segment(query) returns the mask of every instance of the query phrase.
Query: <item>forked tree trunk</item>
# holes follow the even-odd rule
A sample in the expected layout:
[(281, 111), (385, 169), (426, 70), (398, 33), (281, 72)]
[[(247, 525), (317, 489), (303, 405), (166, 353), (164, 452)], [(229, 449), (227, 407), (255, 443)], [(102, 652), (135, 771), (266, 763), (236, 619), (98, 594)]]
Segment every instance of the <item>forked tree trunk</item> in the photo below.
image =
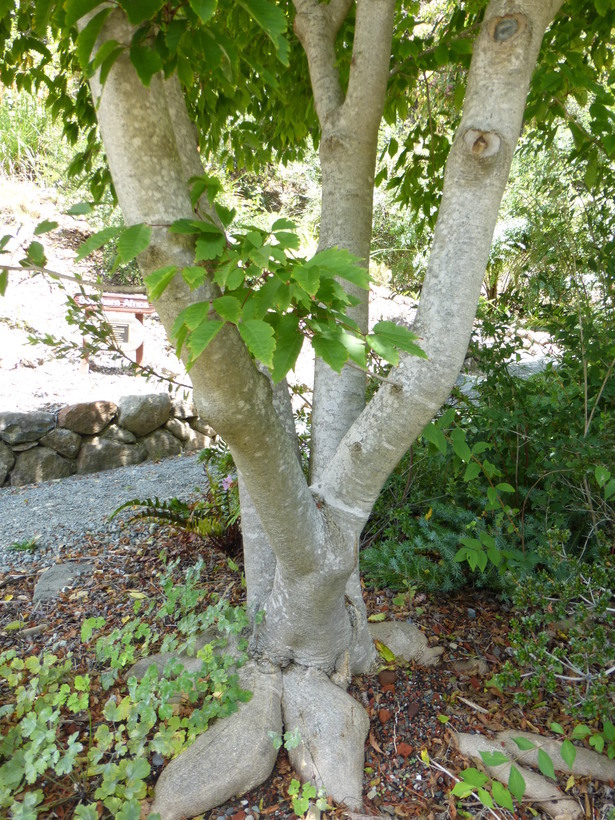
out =
[[(400, 458), (448, 396), (465, 356), (499, 206), (521, 125), (529, 82), (544, 32), (563, 0), (492, 0), (477, 38), (461, 125), (449, 158), (434, 244), (415, 325), (429, 360), (405, 356), (365, 409), (363, 376), (348, 368), (339, 377), (319, 365), (316, 380), (312, 485), (308, 485), (297, 458), (295, 437), (288, 428), (288, 403), (275, 398), (269, 379), (255, 366), (235, 329), (226, 325), (191, 369), (196, 407), (229, 445), (240, 475), (248, 599), (252, 613), (261, 610), (265, 617), (255, 618), (251, 646), (253, 661), (241, 675), (255, 697), (235, 715), (214, 725), (186, 752), (169, 765), (159, 780), (155, 809), (166, 820), (199, 814), (268, 777), (276, 757), (266, 732), (299, 727), (303, 740), (292, 761), (303, 777), (321, 782), (329, 795), (355, 809), (361, 806), (363, 739), (368, 726), (365, 711), (340, 688), (350, 672), (368, 669), (374, 657), (358, 582), (358, 538), (382, 486)], [(386, 86), (394, 10), (394, 0), (357, 0), (354, 52), (348, 89), (342, 90), (336, 70), (335, 38), (353, 0), (296, 0), (295, 29), (307, 53), (322, 137), (323, 204), (321, 247), (342, 246), (367, 259), (369, 252), (375, 149)], [(166, 231), (175, 219), (192, 216), (187, 180), (200, 170), (200, 160), (177, 81), (155, 76), (147, 89), (141, 85), (127, 56), (120, 57), (102, 88), (92, 80), (105, 150), (126, 224), (145, 222), (154, 228), (152, 244), (139, 260), (144, 274), (167, 264), (192, 265), (194, 249), (186, 238)], [(216, 295), (211, 285), (191, 292), (178, 274), (155, 305), (168, 333), (181, 309)], [(121, 10), (109, 16), (101, 37), (129, 44), (133, 32)], [(357, 310), (358, 323), (366, 327), (366, 305)]]

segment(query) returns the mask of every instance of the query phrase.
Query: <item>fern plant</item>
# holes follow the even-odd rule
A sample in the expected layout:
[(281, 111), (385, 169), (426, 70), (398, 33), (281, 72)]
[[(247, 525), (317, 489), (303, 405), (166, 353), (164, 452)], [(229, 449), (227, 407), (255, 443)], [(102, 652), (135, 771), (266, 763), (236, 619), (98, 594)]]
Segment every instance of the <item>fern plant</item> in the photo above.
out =
[(234, 466), (230, 454), (224, 444), (201, 451), (200, 458), (205, 461), (204, 470), (207, 480), (207, 487), (203, 499), (193, 502), (185, 502), (175, 498), (163, 501), (157, 498), (132, 499), (124, 503), (113, 512), (111, 519), (123, 510), (131, 508), (135, 511), (129, 520), (149, 521), (165, 526), (170, 526), (180, 531), (197, 534), (217, 549), (233, 558), (240, 557), (242, 546), (239, 496)]

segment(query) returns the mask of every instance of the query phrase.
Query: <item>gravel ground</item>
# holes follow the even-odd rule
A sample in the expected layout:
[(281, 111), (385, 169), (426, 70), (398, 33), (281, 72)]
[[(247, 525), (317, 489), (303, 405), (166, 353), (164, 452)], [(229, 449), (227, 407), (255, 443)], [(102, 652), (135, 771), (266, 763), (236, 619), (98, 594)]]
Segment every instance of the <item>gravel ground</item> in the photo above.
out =
[[(83, 476), (76, 476), (24, 487), (0, 489), (0, 573), (34, 563), (40, 566), (52, 564), (62, 553), (80, 547), (85, 534), (96, 533), (101, 543), (113, 544), (130, 514), (127, 510), (109, 523), (109, 515), (123, 503), (134, 498), (152, 498), (167, 499), (175, 497), (185, 500), (197, 493), (203, 485), (203, 471), (196, 455), (184, 455), (157, 463), (151, 462)], [(37, 549), (32, 552), (8, 549), (11, 545), (29, 540), (37, 538)]]

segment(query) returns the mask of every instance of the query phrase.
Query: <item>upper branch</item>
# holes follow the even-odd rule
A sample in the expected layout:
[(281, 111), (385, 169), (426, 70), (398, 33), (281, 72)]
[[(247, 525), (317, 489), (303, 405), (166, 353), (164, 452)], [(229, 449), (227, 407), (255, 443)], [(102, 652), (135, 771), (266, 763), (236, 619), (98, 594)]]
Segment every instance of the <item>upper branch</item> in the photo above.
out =
[(522, 123), (529, 85), (546, 29), (564, 0), (517, 0), (513, 13), (507, 0), (491, 0), (475, 44), (461, 123), (447, 162), (443, 193), (430, 258), (414, 328), (429, 359), (405, 356), (381, 388), (345, 436), (316, 488), (329, 504), (365, 521), (384, 482), (404, 453), (448, 397), (466, 354), (499, 208)]
[(395, 0), (358, 0), (353, 48), (353, 54), (345, 105), (346, 115), (352, 117), (366, 129), (378, 129), (382, 115), (390, 66), (391, 46), (395, 9)]
[(340, 28), (343, 23), (354, 0), (333, 0), (328, 4), (322, 4), (315, 0), (293, 0), (296, 11), (294, 30), (305, 51), (308, 61), (316, 111), (322, 128), (330, 113), (340, 107), (344, 100), (344, 93), (340, 84), (335, 47), (335, 41)]

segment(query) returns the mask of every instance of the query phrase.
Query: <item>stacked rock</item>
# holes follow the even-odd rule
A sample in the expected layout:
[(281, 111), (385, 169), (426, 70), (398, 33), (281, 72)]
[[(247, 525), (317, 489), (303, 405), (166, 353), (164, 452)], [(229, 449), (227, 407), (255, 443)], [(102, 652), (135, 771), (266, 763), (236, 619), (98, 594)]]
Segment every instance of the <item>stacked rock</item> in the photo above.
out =
[(55, 413), (39, 411), (25, 413), (17, 412), (0, 412), (0, 485), (18, 486), (62, 478), (74, 474), (86, 474), (168, 457), (198, 450), (209, 445), (215, 433), (198, 415), (192, 401), (160, 393), (141, 396), (125, 396), (118, 404), (108, 401), (96, 401), (66, 406)]

